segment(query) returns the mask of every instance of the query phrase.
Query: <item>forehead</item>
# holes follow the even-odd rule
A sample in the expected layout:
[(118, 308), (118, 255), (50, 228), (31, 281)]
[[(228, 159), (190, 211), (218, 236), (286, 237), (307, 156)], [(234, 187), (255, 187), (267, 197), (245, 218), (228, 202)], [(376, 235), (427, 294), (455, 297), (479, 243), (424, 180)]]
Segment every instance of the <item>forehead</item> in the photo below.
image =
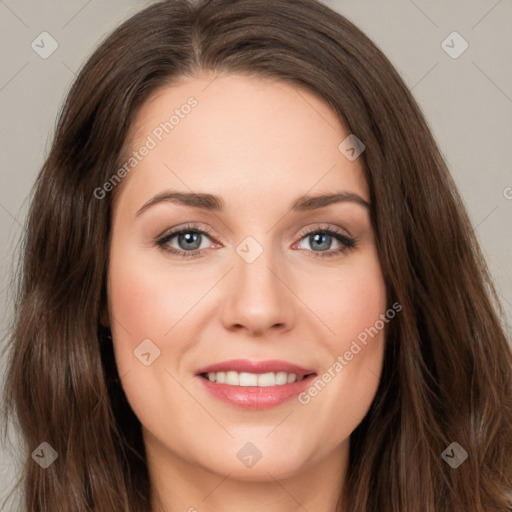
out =
[(323, 101), (308, 91), (286, 82), (243, 75), (205, 76), (182, 79), (177, 83), (160, 88), (140, 109), (132, 125), (127, 143), (126, 158), (146, 146), (151, 148), (137, 162), (123, 184), (125, 200), (136, 201), (138, 196), (146, 198), (167, 188), (207, 192), (240, 201), (252, 197), (261, 204), (272, 190), (272, 202), (278, 201), (278, 196), (288, 203), (291, 198), (307, 193), (346, 190), (359, 194), (369, 202), (369, 195), (360, 160), (350, 161), (337, 148), (349, 134), (341, 124), (335, 112)]

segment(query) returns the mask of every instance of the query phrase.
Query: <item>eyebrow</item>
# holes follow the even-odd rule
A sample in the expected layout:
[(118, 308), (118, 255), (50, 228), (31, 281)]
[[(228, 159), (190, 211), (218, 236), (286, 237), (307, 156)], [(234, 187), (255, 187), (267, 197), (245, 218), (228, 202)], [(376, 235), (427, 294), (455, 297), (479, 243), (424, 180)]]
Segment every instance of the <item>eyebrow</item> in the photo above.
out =
[[(137, 212), (136, 217), (156, 204), (168, 202), (213, 212), (222, 212), (225, 208), (225, 203), (221, 197), (206, 193), (189, 193), (173, 191), (165, 191), (155, 196), (144, 204)], [(344, 191), (333, 194), (312, 196), (307, 194), (299, 197), (292, 203), (289, 209), (293, 211), (309, 211), (319, 209), (335, 203), (351, 202), (364, 207), (370, 210), (370, 203), (357, 194), (351, 192)]]

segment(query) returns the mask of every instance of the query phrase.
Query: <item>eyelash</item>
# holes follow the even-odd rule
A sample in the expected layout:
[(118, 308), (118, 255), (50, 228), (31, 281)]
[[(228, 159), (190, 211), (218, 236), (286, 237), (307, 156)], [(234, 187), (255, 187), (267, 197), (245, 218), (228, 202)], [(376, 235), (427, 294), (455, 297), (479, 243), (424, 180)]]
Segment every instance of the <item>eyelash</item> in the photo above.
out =
[[(325, 234), (332, 236), (343, 245), (341, 248), (327, 251), (311, 251), (316, 254), (313, 257), (327, 258), (341, 254), (343, 254), (357, 247), (357, 240), (353, 238), (349, 238), (340, 231), (327, 227), (320, 226), (309, 230), (300, 234), (300, 240), (310, 235), (318, 233)], [(197, 249), (193, 251), (185, 251), (173, 248), (169, 248), (166, 244), (177, 235), (185, 233), (193, 232), (210, 237), (210, 230), (206, 230), (200, 229), (197, 225), (191, 224), (171, 232), (156, 240), (157, 245), (166, 252), (186, 258), (192, 258), (199, 257), (203, 253), (204, 249)]]

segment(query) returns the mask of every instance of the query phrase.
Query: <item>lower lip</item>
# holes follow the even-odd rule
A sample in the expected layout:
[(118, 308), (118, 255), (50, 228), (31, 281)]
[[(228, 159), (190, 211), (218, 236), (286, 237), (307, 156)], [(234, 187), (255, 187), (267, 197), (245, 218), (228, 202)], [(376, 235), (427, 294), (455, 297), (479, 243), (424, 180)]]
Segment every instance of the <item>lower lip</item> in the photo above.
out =
[(257, 410), (267, 409), (277, 406), (290, 399), (296, 396), (307, 388), (316, 375), (312, 373), (300, 381), (292, 383), (265, 387), (249, 386), (236, 386), (212, 382), (202, 376), (198, 376), (207, 390), (215, 397), (229, 404), (242, 408)]

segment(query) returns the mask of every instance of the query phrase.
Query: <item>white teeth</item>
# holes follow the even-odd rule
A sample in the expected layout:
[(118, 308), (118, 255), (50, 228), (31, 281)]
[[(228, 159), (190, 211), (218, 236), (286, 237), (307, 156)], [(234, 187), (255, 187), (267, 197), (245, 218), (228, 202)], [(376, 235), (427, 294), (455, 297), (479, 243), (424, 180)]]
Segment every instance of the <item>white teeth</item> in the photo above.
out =
[(266, 387), (273, 386), (277, 384), (275, 374), (272, 372), (268, 373), (262, 374), (257, 375), (257, 385), (261, 387)]
[(258, 376), (255, 374), (247, 373), (243, 372), (239, 374), (239, 385), (242, 386), (257, 386), (258, 384)]
[(239, 375), (237, 372), (233, 371), (230, 371), (226, 372), (225, 384), (238, 386), (239, 384)]
[(208, 381), (243, 387), (250, 386), (267, 387), (285, 384), (303, 380), (304, 376), (297, 377), (297, 375), (293, 373), (282, 372), (270, 372), (262, 374), (258, 374), (245, 372), (228, 371), (226, 372), (210, 372), (206, 374)]
[[(288, 381), (288, 376), (286, 372), (277, 372), (275, 376), (275, 381), (277, 385), (282, 385), (287, 383)], [(289, 375), (290, 379), (290, 382), (293, 382), (295, 380), (291, 377), (294, 377), (294, 373)]]

